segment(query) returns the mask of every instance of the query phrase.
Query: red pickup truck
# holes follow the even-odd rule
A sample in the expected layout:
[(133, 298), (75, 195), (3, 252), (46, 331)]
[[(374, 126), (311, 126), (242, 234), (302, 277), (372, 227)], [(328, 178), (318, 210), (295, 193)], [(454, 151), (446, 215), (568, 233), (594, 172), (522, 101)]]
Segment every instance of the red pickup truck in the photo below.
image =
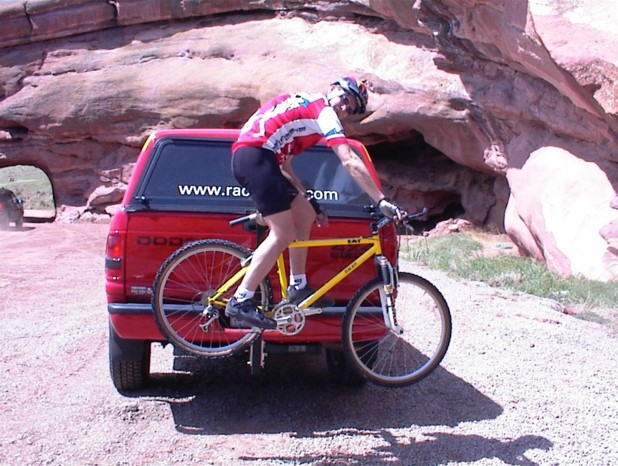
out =
[[(143, 388), (149, 380), (151, 343), (167, 343), (155, 323), (151, 303), (153, 281), (159, 267), (170, 254), (188, 242), (206, 238), (222, 238), (238, 243), (248, 248), (255, 248), (256, 234), (248, 228), (229, 226), (229, 221), (253, 210), (253, 205), (246, 191), (238, 185), (230, 170), (231, 145), (238, 135), (238, 130), (204, 129), (157, 131), (150, 136), (141, 150), (120, 209), (112, 219), (107, 240), (105, 259), (106, 289), (109, 319), (109, 354), (111, 379), (120, 392)], [(331, 150), (321, 143), (293, 160), (295, 170), (307, 188), (326, 210), (329, 216), (329, 227), (314, 227), (312, 238), (366, 235), (370, 233), (371, 214), (365, 208), (371, 201), (347, 173)], [(262, 343), (265, 354), (274, 352), (325, 351), (331, 372), (335, 378), (348, 383), (361, 382), (349, 374), (341, 349), (341, 319), (347, 302), (358, 288), (375, 276), (374, 265), (367, 263), (329, 293), (338, 303), (330, 312), (311, 317), (314, 325), (308, 325), (297, 335), (276, 337)], [(317, 287), (360, 252), (353, 245), (319, 248), (310, 250), (307, 271), (310, 283)], [(396, 254), (395, 229), (381, 231), (385, 254), (393, 261)], [(352, 146), (368, 167), (375, 181), (379, 182), (370, 158), (364, 146), (357, 141), (349, 140)]]

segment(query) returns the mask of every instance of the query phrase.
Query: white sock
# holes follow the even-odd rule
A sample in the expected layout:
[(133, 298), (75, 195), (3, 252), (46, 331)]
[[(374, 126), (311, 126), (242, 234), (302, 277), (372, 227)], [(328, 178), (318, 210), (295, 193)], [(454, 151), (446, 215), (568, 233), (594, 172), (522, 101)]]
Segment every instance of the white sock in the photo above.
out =
[(255, 291), (246, 289), (241, 287), (239, 287), (234, 294), (234, 296), (238, 302), (242, 302), (250, 299), (254, 297)]
[(290, 280), (292, 285), (297, 289), (303, 289), (307, 284), (307, 279), (306, 274), (301, 274), (299, 275), (291, 275)]

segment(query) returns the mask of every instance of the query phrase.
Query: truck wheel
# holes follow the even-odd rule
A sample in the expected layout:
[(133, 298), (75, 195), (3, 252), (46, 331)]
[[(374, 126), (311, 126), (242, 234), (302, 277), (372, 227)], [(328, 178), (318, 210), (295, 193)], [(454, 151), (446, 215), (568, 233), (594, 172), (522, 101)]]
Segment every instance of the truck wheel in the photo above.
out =
[(356, 387), (362, 387), (366, 382), (366, 378), (361, 375), (347, 360), (343, 351), (338, 349), (326, 348), (326, 358), (330, 376), (332, 380), (335, 384)]
[(109, 354), (110, 372), (113, 383), (115, 387), (118, 391), (129, 391), (138, 390), (144, 388), (148, 380), (150, 369), (151, 343), (147, 341), (135, 340), (128, 340), (120, 338), (110, 324), (109, 327)]

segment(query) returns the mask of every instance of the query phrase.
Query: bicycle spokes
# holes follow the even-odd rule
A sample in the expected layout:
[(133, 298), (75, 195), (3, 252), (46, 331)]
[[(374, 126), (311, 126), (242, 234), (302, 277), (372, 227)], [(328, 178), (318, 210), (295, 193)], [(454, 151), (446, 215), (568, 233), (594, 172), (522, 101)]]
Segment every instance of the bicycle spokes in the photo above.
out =
[(403, 386), (420, 380), (436, 368), (444, 356), (449, 345), (451, 332), (451, 321), (449, 309), (441, 294), (431, 283), (420, 277), (407, 273), (400, 273), (393, 293), (386, 292), (382, 278), (373, 280), (363, 287), (350, 302), (344, 318), (343, 337), (344, 350), (348, 358), (362, 374), (376, 383), (388, 386)]
[[(171, 342), (185, 350), (195, 354), (213, 357), (227, 356), (244, 350), (261, 332), (233, 318), (225, 317), (225, 306), (244, 273), (243, 260), (248, 256), (249, 251), (236, 244), (220, 240), (203, 240), (188, 245), (174, 253), (161, 267), (155, 281), (153, 300), (155, 319), (161, 330)], [(256, 292), (256, 299), (263, 308), (268, 308), (271, 291), (268, 283), (263, 281)]]

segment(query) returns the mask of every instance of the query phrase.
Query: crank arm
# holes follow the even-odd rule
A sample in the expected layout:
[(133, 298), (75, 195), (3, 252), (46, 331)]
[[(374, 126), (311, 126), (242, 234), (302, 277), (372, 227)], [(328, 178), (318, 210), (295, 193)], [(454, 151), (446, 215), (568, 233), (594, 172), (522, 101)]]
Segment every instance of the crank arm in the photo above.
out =
[(207, 332), (208, 332), (210, 325), (218, 318), (215, 316), (213, 316), (204, 323), (199, 325), (202, 331)]

